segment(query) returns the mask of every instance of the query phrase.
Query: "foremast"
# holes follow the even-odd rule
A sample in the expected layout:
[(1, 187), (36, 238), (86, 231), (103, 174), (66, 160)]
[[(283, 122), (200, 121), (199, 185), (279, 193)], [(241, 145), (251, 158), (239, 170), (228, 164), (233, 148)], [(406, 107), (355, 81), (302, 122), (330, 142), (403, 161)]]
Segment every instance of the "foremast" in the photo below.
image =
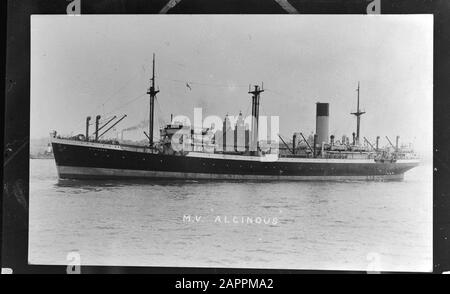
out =
[(154, 144), (153, 138), (154, 120), (154, 107), (156, 95), (159, 91), (159, 90), (160, 89), (156, 90), (155, 85), (155, 54), (153, 53), (152, 73), (152, 77), (150, 81), (151, 82), (150, 87), (147, 92), (147, 95), (148, 93), (150, 97), (149, 110), (149, 137), (148, 135), (150, 149), (151, 148), (152, 148)]

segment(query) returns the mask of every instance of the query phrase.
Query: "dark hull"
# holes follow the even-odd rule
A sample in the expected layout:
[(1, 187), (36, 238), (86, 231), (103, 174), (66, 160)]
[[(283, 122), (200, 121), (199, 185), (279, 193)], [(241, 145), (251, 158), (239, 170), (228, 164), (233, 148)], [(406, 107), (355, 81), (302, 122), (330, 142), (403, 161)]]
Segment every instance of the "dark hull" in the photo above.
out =
[(317, 159), (303, 159), (299, 161), (278, 160), (273, 162), (264, 162), (254, 157), (242, 156), (242, 159), (232, 158), (207, 158), (196, 156), (186, 156), (164, 155), (135, 151), (105, 148), (99, 144), (85, 145), (59, 141), (52, 143), (58, 173), (60, 178), (170, 178), (197, 179), (245, 179), (325, 180), (359, 179), (364, 180), (387, 179), (402, 179), (405, 172), (418, 165), (418, 162), (410, 161), (391, 163), (376, 163), (372, 161), (359, 162), (358, 160), (339, 160), (329, 161)]

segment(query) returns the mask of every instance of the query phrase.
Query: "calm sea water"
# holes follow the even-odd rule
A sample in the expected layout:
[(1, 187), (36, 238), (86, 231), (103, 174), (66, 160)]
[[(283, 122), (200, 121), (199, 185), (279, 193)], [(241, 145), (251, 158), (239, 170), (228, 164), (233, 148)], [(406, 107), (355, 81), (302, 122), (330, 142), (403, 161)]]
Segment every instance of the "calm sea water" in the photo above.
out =
[(29, 262), (35, 264), (67, 264), (68, 253), (77, 251), (83, 265), (123, 265), (255, 268), (321, 269), (405, 271), (430, 271), (432, 267), (432, 166), (420, 166), (408, 172), (402, 182), (274, 182), (118, 181), (92, 181), (58, 180), (54, 160), (30, 160), (30, 209)]

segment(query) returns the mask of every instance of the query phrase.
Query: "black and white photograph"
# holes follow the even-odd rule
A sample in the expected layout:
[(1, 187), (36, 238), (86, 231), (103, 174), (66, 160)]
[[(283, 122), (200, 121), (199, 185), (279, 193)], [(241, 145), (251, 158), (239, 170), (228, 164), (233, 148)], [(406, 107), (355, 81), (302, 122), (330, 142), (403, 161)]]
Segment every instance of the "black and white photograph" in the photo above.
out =
[(29, 223), (28, 263), (35, 265), (119, 266), (341, 270), (379, 272), (433, 272), (433, 15), (75, 15), (32, 15), (31, 19), (30, 76)]

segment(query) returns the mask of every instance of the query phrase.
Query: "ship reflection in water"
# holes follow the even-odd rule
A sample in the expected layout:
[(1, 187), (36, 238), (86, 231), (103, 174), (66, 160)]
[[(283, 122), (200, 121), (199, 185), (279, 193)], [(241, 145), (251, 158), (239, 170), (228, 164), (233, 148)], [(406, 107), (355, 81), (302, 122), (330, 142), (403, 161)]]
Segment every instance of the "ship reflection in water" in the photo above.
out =
[[(58, 180), (54, 160), (30, 160), (30, 210), (29, 261), (34, 264), (67, 264), (67, 254), (74, 251), (80, 254), (81, 264), (98, 265), (122, 265), (204, 267), (319, 269), (387, 270), (392, 271), (420, 270), (425, 272), (432, 269), (432, 166), (420, 166), (406, 173), (404, 181), (386, 182), (315, 182), (181, 181), (120, 181)], [(270, 219), (270, 223), (256, 222), (257, 218)], [(221, 222), (214, 221), (219, 215)]]

